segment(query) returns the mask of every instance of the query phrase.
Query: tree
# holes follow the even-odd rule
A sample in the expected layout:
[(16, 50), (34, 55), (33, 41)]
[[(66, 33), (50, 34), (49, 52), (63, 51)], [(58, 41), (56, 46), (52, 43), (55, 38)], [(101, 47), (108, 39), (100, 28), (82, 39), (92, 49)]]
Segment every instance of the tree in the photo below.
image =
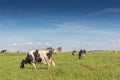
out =
[(57, 50), (59, 52), (63, 51), (62, 50), (62, 47), (58, 47)]

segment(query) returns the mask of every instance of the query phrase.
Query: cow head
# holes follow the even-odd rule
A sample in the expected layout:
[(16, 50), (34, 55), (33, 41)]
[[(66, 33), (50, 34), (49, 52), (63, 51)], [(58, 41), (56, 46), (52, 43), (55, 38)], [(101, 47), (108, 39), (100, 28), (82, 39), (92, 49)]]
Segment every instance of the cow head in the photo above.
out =
[(22, 60), (21, 63), (20, 68), (24, 68), (25, 66), (25, 60)]
[(53, 54), (53, 50), (48, 50), (50, 51), (46, 54), (48, 58), (48, 59), (52, 58)]

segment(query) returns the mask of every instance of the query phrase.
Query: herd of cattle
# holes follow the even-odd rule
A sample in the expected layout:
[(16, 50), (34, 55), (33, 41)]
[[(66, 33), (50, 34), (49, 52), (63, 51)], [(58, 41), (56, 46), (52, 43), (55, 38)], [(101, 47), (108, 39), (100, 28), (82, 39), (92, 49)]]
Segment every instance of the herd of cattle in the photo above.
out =
[[(55, 64), (53, 58), (53, 54), (56, 54), (58, 52), (51, 50), (33, 50), (29, 51), (26, 57), (26, 58), (21, 61), (20, 68), (24, 68), (27, 63), (32, 64), (32, 65), (34, 68), (35, 70), (36, 68), (36, 63), (41, 63), (47, 65), (48, 67), (48, 69), (51, 65), (55, 67)], [(86, 50), (80, 50), (78, 54), (78, 58), (81, 59), (86, 57)], [(75, 50), (73, 50), (72, 53), (73, 56), (77, 54), (77, 51)], [(2, 50), (1, 53), (2, 54), (7, 52), (7, 50)]]
[[(81, 59), (86, 57), (86, 50), (80, 50), (78, 54), (79, 59)], [(75, 50), (73, 50), (72, 53), (73, 56), (77, 54), (77, 51)]]

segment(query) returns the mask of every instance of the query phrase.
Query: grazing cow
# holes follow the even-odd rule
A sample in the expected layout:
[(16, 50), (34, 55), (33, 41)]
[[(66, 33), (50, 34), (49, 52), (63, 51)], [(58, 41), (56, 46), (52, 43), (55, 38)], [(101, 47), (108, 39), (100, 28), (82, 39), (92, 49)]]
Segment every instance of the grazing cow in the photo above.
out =
[(73, 50), (72, 53), (73, 57), (75, 55), (76, 51), (77, 50)]
[(51, 64), (54, 66), (55, 66), (55, 64), (53, 60), (53, 51), (49, 50), (33, 50), (31, 51), (30, 51), (25, 59), (26, 60), (22, 60), (20, 68), (24, 68), (25, 67), (25, 63), (26, 65), (27, 63), (32, 64), (35, 69), (36, 69), (36, 64), (35, 66), (36, 62), (44, 64), (46, 64), (49, 68)]
[(21, 50), (18, 50), (17, 53), (21, 53)]
[(114, 49), (113, 53), (117, 53), (119, 51), (115, 50)]
[(1, 53), (2, 54), (8, 51), (6, 50), (2, 50)]
[(58, 51), (56, 50), (52, 53), (54, 54), (58, 54)]
[(79, 55), (79, 59), (87, 57), (86, 56), (86, 50), (80, 50), (79, 53), (78, 57)]

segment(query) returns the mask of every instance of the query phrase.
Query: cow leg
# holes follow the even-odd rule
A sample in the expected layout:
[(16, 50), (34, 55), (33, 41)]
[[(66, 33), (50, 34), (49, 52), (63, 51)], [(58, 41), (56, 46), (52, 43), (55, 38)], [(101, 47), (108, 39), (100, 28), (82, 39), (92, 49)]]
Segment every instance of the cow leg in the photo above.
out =
[(47, 62), (48, 69), (51, 65), (51, 61), (49, 59), (45, 62)]
[(52, 62), (51, 62), (54, 67), (55, 67), (55, 64), (53, 60)]
[(51, 64), (49, 60), (46, 61), (48, 66), (49, 68)]
[(49, 68), (51, 64), (51, 63), (49, 59), (48, 58), (44, 58), (45, 62), (46, 63)]
[(34, 69), (36, 69), (36, 67), (35, 63), (30, 63), (33, 65)]
[(51, 63), (49, 64), (55, 67), (55, 64), (52, 58), (52, 56), (49, 61)]
[(81, 59), (81, 56), (79, 54), (79, 59)]

